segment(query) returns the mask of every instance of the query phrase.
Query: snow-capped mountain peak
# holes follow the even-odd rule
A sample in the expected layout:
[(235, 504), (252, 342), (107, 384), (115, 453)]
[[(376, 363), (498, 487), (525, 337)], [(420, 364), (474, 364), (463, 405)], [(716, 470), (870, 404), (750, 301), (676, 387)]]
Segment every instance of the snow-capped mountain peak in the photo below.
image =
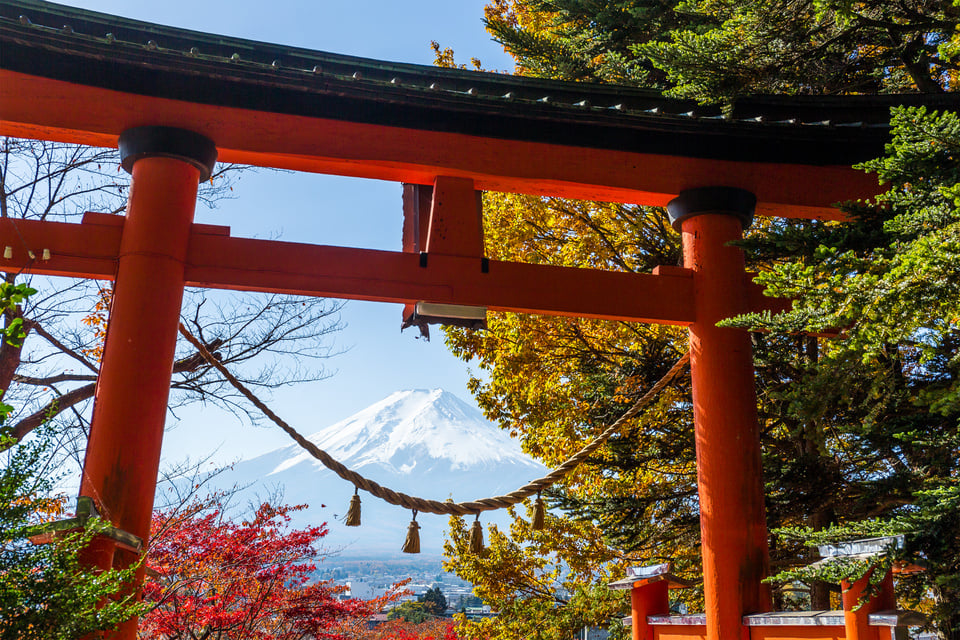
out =
[[(454, 471), (470, 467), (492, 466), (503, 463), (537, 467), (507, 435), (489, 423), (480, 412), (451, 393), (439, 389), (427, 390), (420, 389), (399, 391), (345, 419), (309, 436), (311, 441), (347, 466), (354, 469), (375, 465), (400, 473), (440, 470)], [(279, 463), (272, 473), (281, 472), (310, 458), (308, 454), (297, 449), (297, 453)]]

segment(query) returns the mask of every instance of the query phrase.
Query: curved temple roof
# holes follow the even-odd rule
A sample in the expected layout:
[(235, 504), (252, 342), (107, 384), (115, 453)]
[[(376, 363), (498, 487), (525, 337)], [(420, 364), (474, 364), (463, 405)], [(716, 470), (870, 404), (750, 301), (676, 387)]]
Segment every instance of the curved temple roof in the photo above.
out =
[[(122, 128), (144, 124), (170, 124), (198, 130), (214, 139), (227, 159), (277, 166), (427, 183), (440, 173), (473, 177), (479, 188), (517, 190), (660, 204), (682, 188), (712, 183), (749, 188), (774, 206), (822, 207), (842, 197), (831, 189), (816, 198), (801, 192), (822, 188), (817, 182), (844, 183), (850, 196), (868, 195), (875, 186), (845, 169), (823, 175), (787, 167), (843, 167), (880, 154), (887, 139), (889, 108), (902, 103), (955, 108), (960, 100), (956, 94), (835, 97), (757, 97), (738, 101), (728, 113), (635, 88), (544, 80), (364, 59), (171, 28), (34, 0), (0, 0), (0, 114), (4, 133), (111, 145)], [(361, 147), (364, 135), (381, 136), (383, 126), (406, 134), (396, 147), (438, 146), (439, 151), (401, 159), (385, 151), (330, 150), (330, 143), (308, 142), (312, 132), (303, 128), (303, 117), (327, 127), (312, 134), (329, 137), (331, 124)], [(515, 145), (498, 146), (496, 153), (554, 156), (552, 148), (563, 148), (555, 169), (498, 168), (502, 161), (486, 158), (493, 140)], [(572, 164), (595, 165), (598, 152), (619, 171), (595, 167), (596, 177), (571, 177)], [(783, 181), (789, 176), (796, 182), (790, 194), (765, 196), (762, 182)], [(96, 109), (95, 115), (63, 114), (63, 103), (54, 102), (56, 92), (77, 103), (70, 110)], [(630, 178), (627, 172), (645, 173), (654, 161), (664, 183)], [(461, 145), (463, 160), (427, 158)], [(163, 106), (170, 100), (196, 105), (194, 114)], [(303, 141), (280, 140), (293, 126), (303, 133)], [(258, 144), (240, 140), (241, 133), (262, 138)], [(595, 185), (593, 190), (571, 187), (579, 183)], [(536, 181), (546, 186), (521, 188)]]

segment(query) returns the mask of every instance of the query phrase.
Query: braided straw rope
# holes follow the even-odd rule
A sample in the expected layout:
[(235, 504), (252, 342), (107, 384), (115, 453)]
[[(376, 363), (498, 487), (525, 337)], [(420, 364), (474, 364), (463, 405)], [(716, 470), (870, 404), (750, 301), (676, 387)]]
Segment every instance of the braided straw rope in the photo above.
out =
[(683, 369), (689, 360), (689, 352), (679, 359), (663, 377), (627, 411), (592, 441), (547, 475), (531, 482), (505, 495), (458, 503), (429, 500), (394, 491), (362, 476), (343, 465), (298, 432), (278, 416), (226, 369), (224, 365), (181, 323), (180, 332), (198, 351), (209, 364), (215, 368), (242, 394), (304, 449), (328, 468), (345, 480), (391, 504), (420, 512), (460, 516), (504, 508), (512, 506), (558, 482), (571, 472), (594, 452), (628, 420), (634, 417), (656, 397)]

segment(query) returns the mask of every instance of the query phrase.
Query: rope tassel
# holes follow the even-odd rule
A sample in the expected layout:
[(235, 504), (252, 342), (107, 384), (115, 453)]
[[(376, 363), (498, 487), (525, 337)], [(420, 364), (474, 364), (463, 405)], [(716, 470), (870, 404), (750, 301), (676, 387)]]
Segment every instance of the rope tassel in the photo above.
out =
[(479, 555), (484, 552), (484, 548), (483, 531), (482, 526), (479, 522), (479, 512), (472, 526), (470, 536), (470, 552)]
[(533, 506), (532, 530), (539, 531), (545, 528), (544, 519), (545, 521), (545, 507), (539, 492)]
[(359, 489), (355, 486), (355, 493), (351, 499), (345, 521), (345, 525), (349, 527), (357, 527), (361, 525), (361, 501), (358, 494)]
[(420, 554), (420, 544), (419, 531), (420, 527), (416, 521), (417, 510), (413, 510), (413, 518), (409, 524), (406, 539), (402, 548), (402, 552), (407, 553), (416, 554)]

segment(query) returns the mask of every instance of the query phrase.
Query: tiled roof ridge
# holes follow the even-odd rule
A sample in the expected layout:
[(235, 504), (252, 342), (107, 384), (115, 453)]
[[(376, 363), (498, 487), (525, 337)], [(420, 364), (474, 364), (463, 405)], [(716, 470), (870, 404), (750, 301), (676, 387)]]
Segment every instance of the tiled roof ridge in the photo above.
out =
[(37, 0), (0, 0), (0, 25), (16, 25), (26, 32), (33, 30), (65, 40), (179, 56), (185, 63), (196, 62), (233, 65), (240, 70), (274, 73), (277, 79), (310, 76), (336, 81), (349, 82), (378, 91), (394, 91), (401, 95), (430, 94), (456, 100), (476, 98), (596, 115), (690, 120), (701, 119), (743, 124), (886, 128), (890, 107), (901, 104), (925, 104), (935, 108), (960, 107), (959, 94), (916, 94), (845, 96), (755, 96), (739, 99), (726, 113), (717, 105), (698, 105), (692, 101), (667, 98), (653, 90), (614, 85), (569, 82), (377, 60), (290, 47), (163, 26)]

